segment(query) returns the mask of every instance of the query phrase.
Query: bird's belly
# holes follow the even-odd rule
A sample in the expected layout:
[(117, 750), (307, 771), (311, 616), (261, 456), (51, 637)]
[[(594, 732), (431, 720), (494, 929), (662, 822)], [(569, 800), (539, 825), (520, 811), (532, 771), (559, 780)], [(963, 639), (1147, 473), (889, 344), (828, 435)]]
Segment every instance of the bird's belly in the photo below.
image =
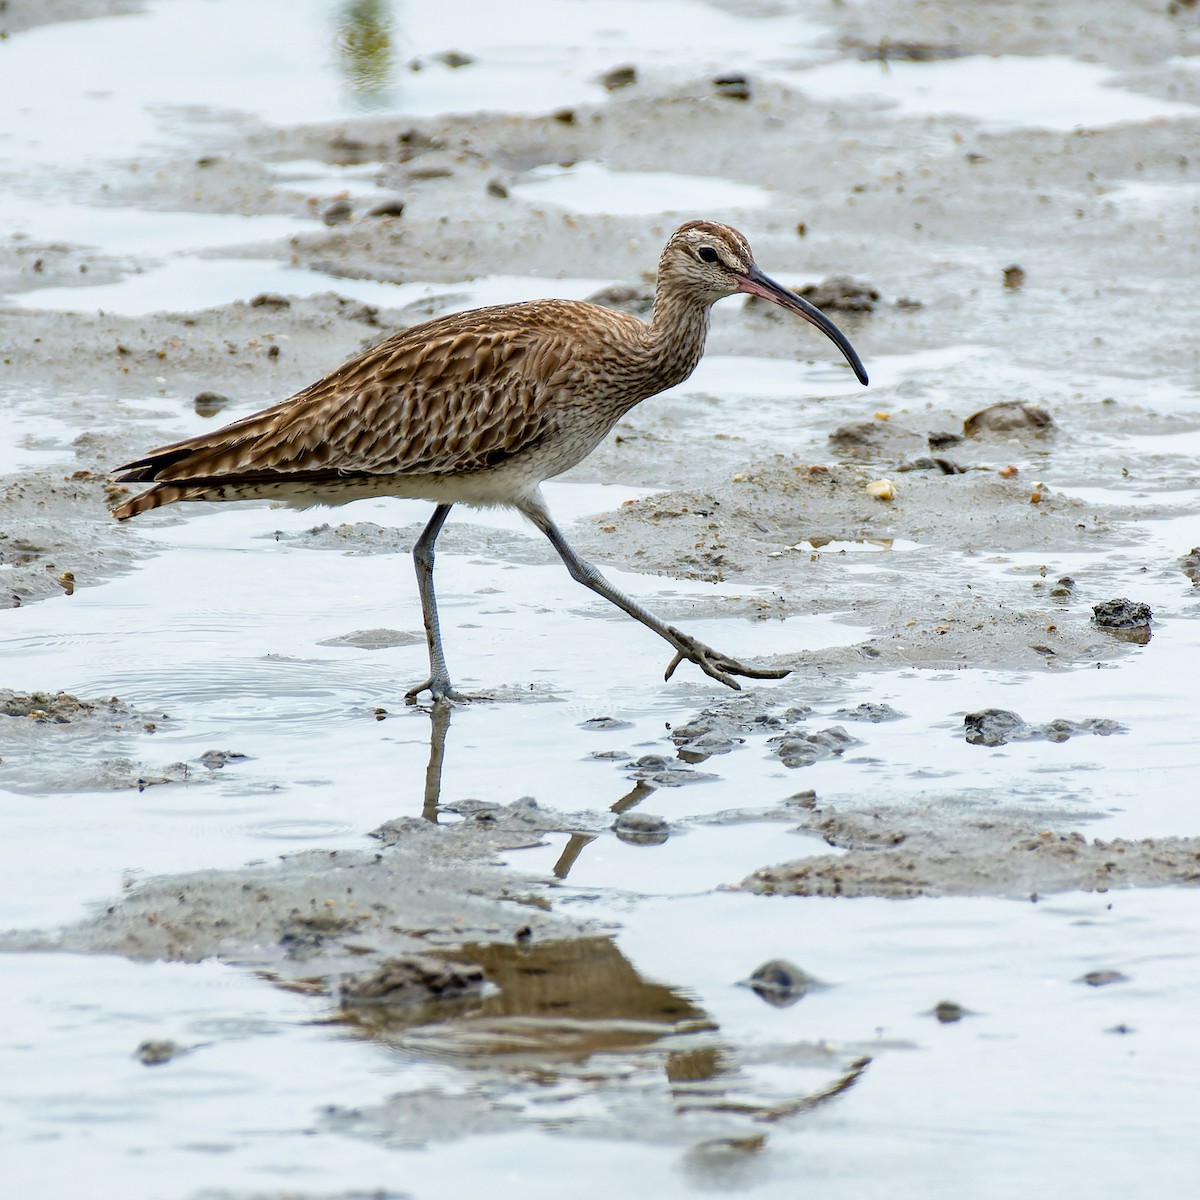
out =
[(321, 506), (340, 506), (360, 499), (384, 497), (425, 500), (440, 504), (460, 504), (479, 507), (516, 506), (535, 496), (539, 483), (568, 469), (586, 455), (532, 455), (518, 456), (494, 467), (452, 474), (359, 475), (313, 483), (292, 483), (282, 480), (259, 483), (251, 487), (238, 487), (234, 495), (220, 495), (220, 489), (212, 489), (206, 499), (267, 499), (299, 509)]
[(531, 447), (491, 467), (442, 473), (352, 474), (333, 478), (290, 481), (284, 477), (251, 483), (241, 482), (224, 486), (217, 484), (196, 491), (188, 498), (212, 500), (265, 499), (300, 509), (347, 504), (359, 499), (385, 497), (425, 500), (441, 504), (459, 504), (482, 507), (519, 506), (536, 496), (539, 484), (568, 470), (587, 456), (603, 438), (611, 424), (573, 430), (571, 436), (559, 436)]
[(222, 496), (217, 488), (207, 492), (206, 499), (266, 499), (298, 510), (319, 506), (339, 506), (361, 499), (385, 497), (426, 500), (441, 504), (460, 504), (485, 507), (514, 505), (536, 490), (537, 480), (522, 487), (491, 470), (470, 475), (452, 476), (427, 475), (350, 477), (317, 485), (274, 482), (238, 489), (236, 495)]

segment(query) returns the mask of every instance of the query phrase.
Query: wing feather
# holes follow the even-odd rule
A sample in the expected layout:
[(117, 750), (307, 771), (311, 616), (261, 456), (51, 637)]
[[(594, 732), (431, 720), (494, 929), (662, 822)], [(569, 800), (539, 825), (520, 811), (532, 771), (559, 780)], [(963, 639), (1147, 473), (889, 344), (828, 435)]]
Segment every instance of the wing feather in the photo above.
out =
[(406, 330), (354, 358), (333, 373), (281, 403), (214, 431), (174, 443), (119, 468), (122, 481), (182, 482), (191, 479), (217, 480), (245, 475), (310, 478), (328, 470), (340, 476), (467, 473), (492, 467), (550, 437), (557, 427), (557, 398), (570, 383), (578, 362), (578, 347), (573, 345), (571, 302), (550, 301), (504, 306), (443, 318)]

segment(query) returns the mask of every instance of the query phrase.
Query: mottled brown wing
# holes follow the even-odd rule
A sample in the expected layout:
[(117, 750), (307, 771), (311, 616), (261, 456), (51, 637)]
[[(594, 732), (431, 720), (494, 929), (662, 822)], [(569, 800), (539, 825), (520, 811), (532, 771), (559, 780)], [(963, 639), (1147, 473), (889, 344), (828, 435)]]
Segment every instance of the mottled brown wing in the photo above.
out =
[(572, 358), (568, 323), (561, 336), (547, 336), (547, 304), (501, 306), (429, 322), (388, 339), (286, 401), (213, 432), (175, 443), (121, 468), (125, 481), (172, 481), (305, 476), (327, 471), (343, 476), (464, 473), (491, 467), (539, 442), (555, 429), (554, 405), (548, 402), (570, 373)]

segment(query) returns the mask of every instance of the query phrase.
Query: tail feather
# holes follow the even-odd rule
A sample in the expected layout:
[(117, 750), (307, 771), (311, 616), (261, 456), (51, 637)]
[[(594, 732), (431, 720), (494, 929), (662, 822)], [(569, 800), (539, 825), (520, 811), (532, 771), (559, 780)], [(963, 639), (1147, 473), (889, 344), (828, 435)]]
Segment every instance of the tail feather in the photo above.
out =
[(160, 484), (125, 501), (112, 511), (112, 516), (120, 522), (145, 512), (150, 511), (179, 500), (198, 497), (188, 495), (197, 489), (175, 484)]
[(158, 478), (163, 471), (189, 456), (193, 452), (187, 448), (176, 448), (167, 447), (143, 458), (120, 466), (113, 470), (114, 477), (121, 482), (151, 482)]
[[(333, 469), (314, 469), (305, 471), (274, 472), (268, 471), (242, 473), (159, 482), (147, 490), (125, 501), (112, 511), (112, 516), (121, 521), (181, 500), (218, 501), (245, 499), (276, 499), (292, 489), (312, 489), (315, 504), (322, 488), (340, 489), (343, 493), (356, 485), (368, 487), (386, 477), (364, 473), (343, 472)], [(151, 482), (156, 476), (152, 473), (141, 475), (128, 472), (116, 478), (126, 482)]]

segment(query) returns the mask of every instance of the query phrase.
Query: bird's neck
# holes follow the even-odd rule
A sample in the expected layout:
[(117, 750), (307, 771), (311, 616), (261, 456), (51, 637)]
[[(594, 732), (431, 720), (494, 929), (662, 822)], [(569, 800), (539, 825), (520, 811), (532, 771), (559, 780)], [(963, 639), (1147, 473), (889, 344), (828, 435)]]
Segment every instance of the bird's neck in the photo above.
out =
[(710, 305), (687, 299), (669, 289), (660, 287), (656, 296), (652, 320), (648, 328), (647, 346), (665, 382), (661, 383), (660, 388), (673, 386), (689, 377), (703, 354), (709, 323)]

